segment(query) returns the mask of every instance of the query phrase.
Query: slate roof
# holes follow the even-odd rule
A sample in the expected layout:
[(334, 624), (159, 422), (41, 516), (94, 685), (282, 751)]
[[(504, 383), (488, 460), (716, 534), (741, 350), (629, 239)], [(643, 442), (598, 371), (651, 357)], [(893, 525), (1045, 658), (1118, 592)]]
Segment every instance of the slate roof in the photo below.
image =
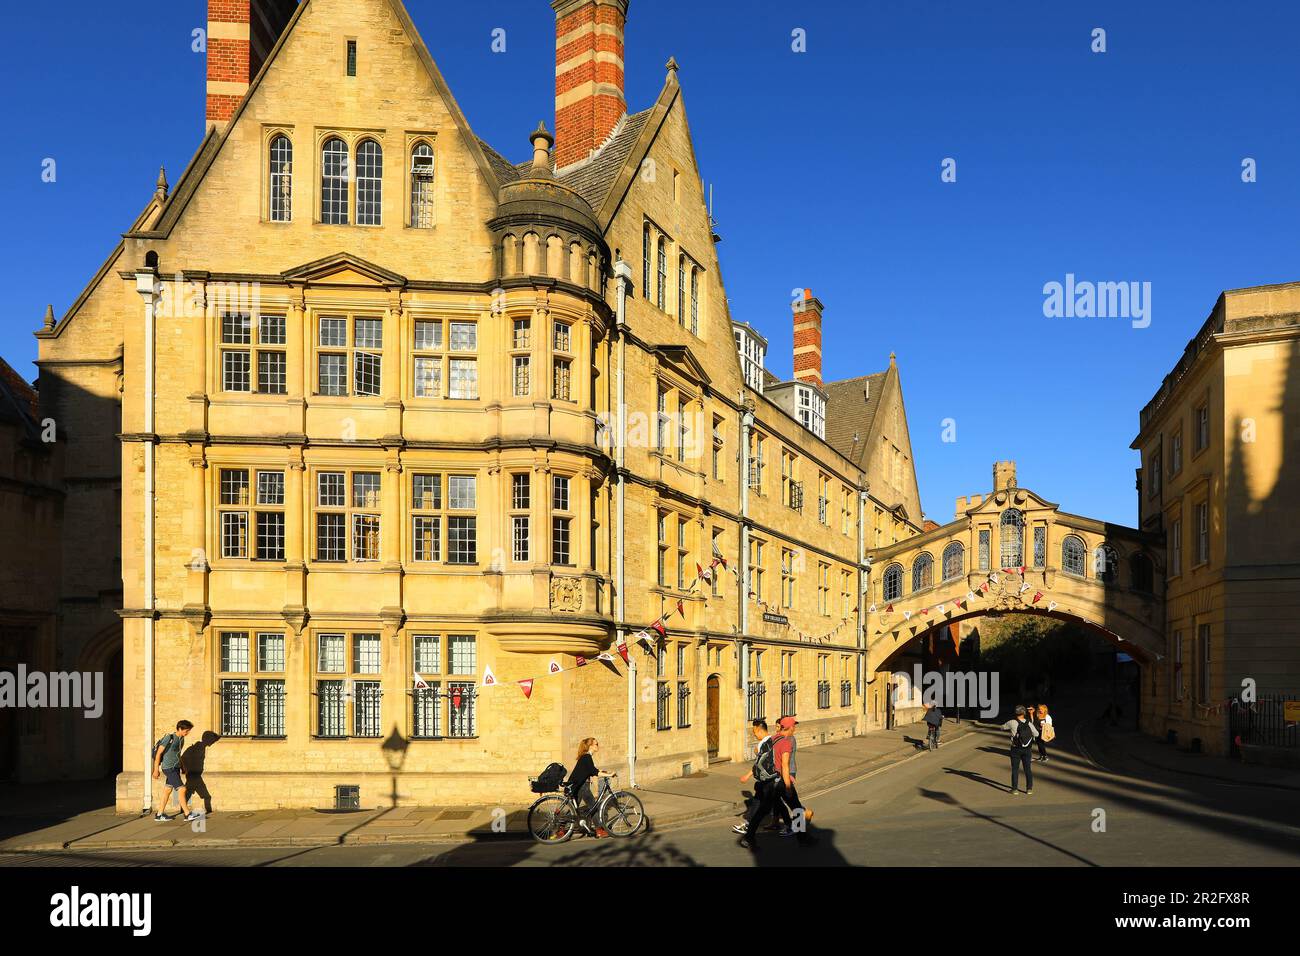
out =
[(481, 138), (476, 136), (477, 140), (500, 183), (503, 184), (516, 181), (522, 177), (523, 171), (531, 166), (531, 161), (517, 165), (511, 163)]
[[(828, 395), (826, 418), (826, 441), (834, 448), (860, 468), (865, 469), (867, 464), (866, 453), (869, 438), (888, 372), (881, 372), (825, 384)], [(856, 444), (853, 439), (855, 434), (859, 437)]]
[(572, 187), (586, 200), (593, 210), (599, 211), (653, 111), (652, 107), (638, 113), (624, 116), (610, 138), (592, 158), (565, 169), (559, 177), (560, 182)]
[(0, 421), (10, 421), (19, 425), (32, 436), (38, 432), (38, 395), (34, 387), (0, 357)]

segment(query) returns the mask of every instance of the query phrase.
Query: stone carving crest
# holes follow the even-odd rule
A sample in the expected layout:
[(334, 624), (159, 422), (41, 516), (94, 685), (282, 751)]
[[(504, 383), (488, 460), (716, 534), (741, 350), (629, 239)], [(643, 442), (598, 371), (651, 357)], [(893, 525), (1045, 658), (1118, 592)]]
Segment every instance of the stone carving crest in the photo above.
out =
[(581, 611), (583, 602), (581, 579), (569, 577), (552, 577), (550, 591), (550, 605), (552, 610), (569, 611)]

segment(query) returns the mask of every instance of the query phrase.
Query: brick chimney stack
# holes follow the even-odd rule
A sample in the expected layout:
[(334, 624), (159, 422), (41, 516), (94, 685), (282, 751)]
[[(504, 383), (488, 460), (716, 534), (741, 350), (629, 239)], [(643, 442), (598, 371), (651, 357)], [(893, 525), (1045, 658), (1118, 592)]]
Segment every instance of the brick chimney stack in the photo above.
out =
[(297, 0), (208, 0), (206, 121), (208, 126), (224, 127), (232, 116), (296, 9)]
[(813, 296), (810, 289), (804, 289), (802, 298), (795, 300), (793, 304), (793, 360), (794, 376), (797, 381), (813, 384), (819, 389), (823, 388), (822, 369), (822, 320), (823, 306), (820, 300)]
[(605, 142), (626, 112), (624, 88), (624, 37), (629, 0), (551, 0), (556, 16), (556, 119), (555, 167), (560, 168), (585, 159)]

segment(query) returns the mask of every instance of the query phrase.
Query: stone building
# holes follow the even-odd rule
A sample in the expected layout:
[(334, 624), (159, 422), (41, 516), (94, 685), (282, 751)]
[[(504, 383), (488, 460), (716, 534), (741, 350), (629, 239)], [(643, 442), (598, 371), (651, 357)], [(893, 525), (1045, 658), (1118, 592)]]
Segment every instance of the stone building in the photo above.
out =
[(1164, 537), (1167, 559), (1166, 654), (1144, 678), (1155, 705), (1144, 710), (1144, 728), (1163, 737), (1172, 730), (1184, 746), (1197, 739), (1206, 751), (1224, 754), (1231, 746), (1228, 702), (1250, 688), (1256, 697), (1300, 696), (1300, 542), (1293, 519), (1300, 496), (1300, 338), (1300, 282), (1226, 291), (1140, 415), (1140, 430), (1131, 447), (1142, 454), (1137, 480), (1141, 528)]
[[(822, 304), (809, 291), (792, 303), (794, 379), (783, 383), (766, 371), (763, 336), (730, 315), (675, 62), (652, 105), (629, 114), (621, 74), (628, 0), (556, 0), (555, 130), (519, 131), (532, 156), (515, 164), (474, 134), (400, 0), (213, 0), (209, 8), (208, 133), (173, 189), (161, 175), (153, 197), (68, 314), (39, 333), (42, 401), (68, 426), (69, 501), (105, 541), (120, 513), (120, 637), (125, 695), (118, 809), (141, 809), (152, 801), (141, 773), (151, 744), (180, 717), (224, 735), (207, 762), (212, 787), (225, 807), (329, 806), (336, 786), (360, 786), (364, 806), (384, 800), (391, 773), (378, 744), (394, 730), (409, 742), (400, 770), (403, 799), (425, 805), (526, 799), (526, 777), (554, 759), (570, 762), (581, 737), (601, 738), (603, 762), (640, 785), (746, 755), (749, 718), (797, 712), (809, 744), (860, 732), (879, 718), (863, 647), (864, 550), (917, 534), (922, 519), (897, 367), (840, 383), (821, 380)], [(85, 589), (117, 567), (92, 548), (75, 586)], [(97, 634), (88, 603), (81, 632)]]

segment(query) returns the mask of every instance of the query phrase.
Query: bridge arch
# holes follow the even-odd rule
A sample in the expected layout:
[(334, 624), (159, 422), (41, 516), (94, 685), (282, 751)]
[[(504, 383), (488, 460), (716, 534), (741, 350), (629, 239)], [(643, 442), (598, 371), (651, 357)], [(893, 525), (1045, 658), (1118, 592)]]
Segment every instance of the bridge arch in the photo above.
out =
[[(866, 620), (867, 672), (888, 671), (890, 662), (921, 637), (941, 627), (975, 617), (1016, 613), (1047, 616), (1079, 623), (1100, 634), (1144, 664), (1161, 659), (1165, 653), (1163, 582), (1163, 542), (1154, 534), (1061, 511), (1058, 505), (1014, 484), (959, 509), (957, 520), (900, 542), (868, 552), (872, 566), (885, 569), (882, 574), (869, 576)], [(934, 554), (940, 554), (940, 574), (916, 574), (917, 562), (932, 569)], [(994, 556), (1021, 561), (990, 566)]]

